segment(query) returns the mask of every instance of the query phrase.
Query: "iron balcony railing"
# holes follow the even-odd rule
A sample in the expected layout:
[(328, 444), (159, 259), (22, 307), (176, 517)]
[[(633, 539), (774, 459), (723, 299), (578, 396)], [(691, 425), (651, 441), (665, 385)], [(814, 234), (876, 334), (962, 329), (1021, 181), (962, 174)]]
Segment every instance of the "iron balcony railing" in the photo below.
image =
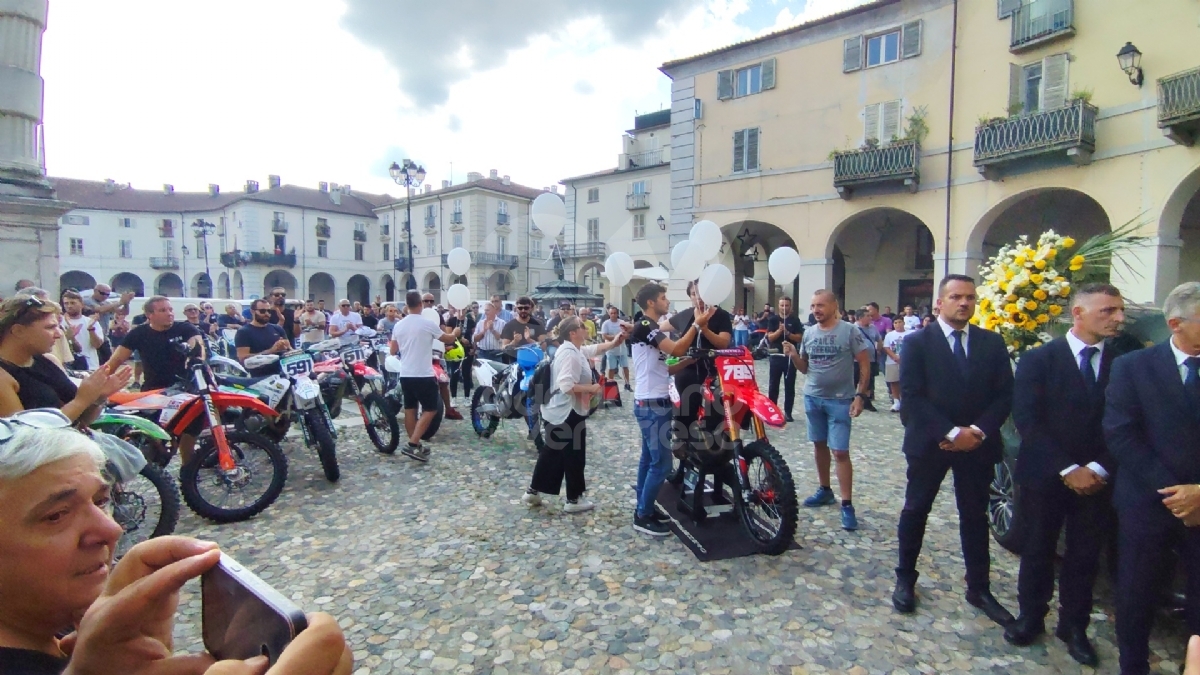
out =
[(221, 254), (221, 263), (226, 267), (230, 268), (246, 266), (261, 266), (284, 267), (291, 268), (296, 266), (297, 257), (294, 251), (286, 254), (279, 253), (240, 251), (235, 250)]
[(451, 224), (463, 224), (463, 215), (461, 211), (456, 211), (451, 213)]
[(472, 262), (476, 264), (492, 265), (497, 266), (513, 268), (517, 267), (519, 263), (519, 257), (515, 255), (510, 255), (486, 252), (471, 252)]
[(1031, 0), (1014, 11), (1011, 16), (1011, 30), (1010, 51), (1020, 51), (1060, 37), (1074, 34), (1073, 0)]
[(663, 163), (663, 149), (659, 149), (626, 155), (628, 165), (624, 168), (629, 169), (659, 165)]
[(436, 216), (430, 215), (425, 216), (425, 228), (434, 228), (436, 224)]
[(509, 221), (509, 217), (507, 213), (497, 213), (497, 225), (506, 225)]
[(916, 141), (898, 141), (885, 146), (834, 153), (834, 186), (839, 189), (868, 184), (901, 181), (915, 188), (919, 178), (919, 167), (920, 147)]
[(152, 257), (149, 259), (149, 263), (152, 269), (160, 270), (167, 269), (179, 269), (179, 260), (174, 256), (165, 256), (163, 257)]
[(635, 210), (649, 208), (649, 193), (632, 193), (626, 195), (626, 206), (628, 210)]
[(353, 241), (358, 242), (367, 242), (367, 234), (365, 230), (354, 230), (353, 233)]
[(1095, 120), (1098, 111), (1096, 107), (1077, 99), (1060, 108), (1026, 114), (978, 126), (975, 133), (974, 165), (981, 168), (1026, 157), (1064, 151), (1079, 163), (1086, 163), (1095, 148)]
[(604, 258), (608, 255), (606, 242), (595, 241), (554, 247), (556, 254), (555, 259), (560, 258), (569, 260), (594, 257)]
[(1158, 127), (1164, 128), (1184, 122), (1200, 120), (1200, 67), (1161, 78), (1157, 82), (1158, 98)]
[(331, 227), (328, 225), (315, 225), (316, 237), (329, 238), (331, 235)]
[(399, 271), (409, 271), (408, 266), (408, 262), (407, 258), (403, 257), (399, 257), (394, 259), (394, 270)]
[(284, 221), (280, 220), (273, 220), (271, 229), (273, 233), (288, 233), (288, 223)]

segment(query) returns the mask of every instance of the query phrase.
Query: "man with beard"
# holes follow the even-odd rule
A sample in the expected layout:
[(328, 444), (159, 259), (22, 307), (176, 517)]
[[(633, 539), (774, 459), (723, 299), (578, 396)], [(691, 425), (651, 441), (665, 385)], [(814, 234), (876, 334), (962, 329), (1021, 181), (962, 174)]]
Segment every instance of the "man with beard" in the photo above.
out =
[[(692, 428), (697, 419), (703, 400), (703, 383), (707, 377), (717, 375), (714, 362), (710, 360), (698, 360), (684, 358), (672, 367), (676, 389), (680, 397), (680, 405), (674, 420), (679, 438), (695, 438), (696, 434)], [(728, 347), (732, 339), (732, 317), (728, 311), (714, 306), (707, 324), (699, 327), (693, 346), (700, 349), (723, 349)], [(682, 335), (694, 324), (696, 315), (706, 313), (710, 308), (699, 295), (696, 281), (690, 281), (686, 289), (693, 306), (676, 313), (670, 321), (673, 332)], [(713, 494), (720, 493), (718, 488)]]

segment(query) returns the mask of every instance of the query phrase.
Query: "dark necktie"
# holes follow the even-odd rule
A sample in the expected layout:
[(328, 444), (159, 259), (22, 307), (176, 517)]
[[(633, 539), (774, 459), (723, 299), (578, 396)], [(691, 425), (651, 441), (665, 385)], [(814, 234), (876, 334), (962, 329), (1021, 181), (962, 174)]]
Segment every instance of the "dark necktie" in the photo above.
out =
[(1097, 383), (1097, 375), (1092, 364), (1092, 357), (1100, 350), (1092, 346), (1087, 346), (1080, 352), (1080, 367), (1083, 378), (1089, 389), (1094, 389)]
[(968, 362), (965, 347), (963, 343), (964, 331), (960, 330), (953, 330), (952, 335), (954, 340), (953, 353), (958, 364), (961, 370), (965, 373), (967, 369)]
[(1200, 399), (1200, 357), (1190, 357), (1184, 360), (1184, 364), (1187, 368), (1187, 374), (1184, 383), (1188, 392), (1198, 399)]

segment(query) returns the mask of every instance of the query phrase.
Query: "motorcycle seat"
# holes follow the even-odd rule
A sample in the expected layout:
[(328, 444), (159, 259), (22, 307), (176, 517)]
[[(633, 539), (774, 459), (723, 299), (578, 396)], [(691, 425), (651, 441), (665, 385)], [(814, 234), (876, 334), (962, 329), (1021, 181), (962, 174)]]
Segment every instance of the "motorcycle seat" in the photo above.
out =
[(217, 380), (219, 384), (229, 386), (251, 387), (257, 383), (273, 377), (275, 375), (267, 375), (263, 376), (246, 378), (226, 376), (219, 376)]

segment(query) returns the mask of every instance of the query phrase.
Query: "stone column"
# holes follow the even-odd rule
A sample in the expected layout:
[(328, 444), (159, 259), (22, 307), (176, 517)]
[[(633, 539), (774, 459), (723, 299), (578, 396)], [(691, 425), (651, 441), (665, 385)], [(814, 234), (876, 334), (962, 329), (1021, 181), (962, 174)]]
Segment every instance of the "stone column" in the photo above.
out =
[[(833, 282), (833, 259), (803, 259), (798, 277), (798, 298), (793, 298), (793, 308), (803, 308), (814, 292), (821, 289), (831, 289)], [(807, 310), (802, 315), (807, 317)], [(785, 290), (785, 294), (791, 291)], [(801, 311), (797, 311), (798, 316)]]
[(19, 279), (28, 279), (56, 294), (58, 286), (58, 218), (72, 206), (57, 199), (45, 176), (41, 123), (43, 86), (40, 70), (42, 36), (46, 27), (47, 0), (0, 0), (0, 34), (4, 41), (0, 54), (0, 295), (10, 295)]

